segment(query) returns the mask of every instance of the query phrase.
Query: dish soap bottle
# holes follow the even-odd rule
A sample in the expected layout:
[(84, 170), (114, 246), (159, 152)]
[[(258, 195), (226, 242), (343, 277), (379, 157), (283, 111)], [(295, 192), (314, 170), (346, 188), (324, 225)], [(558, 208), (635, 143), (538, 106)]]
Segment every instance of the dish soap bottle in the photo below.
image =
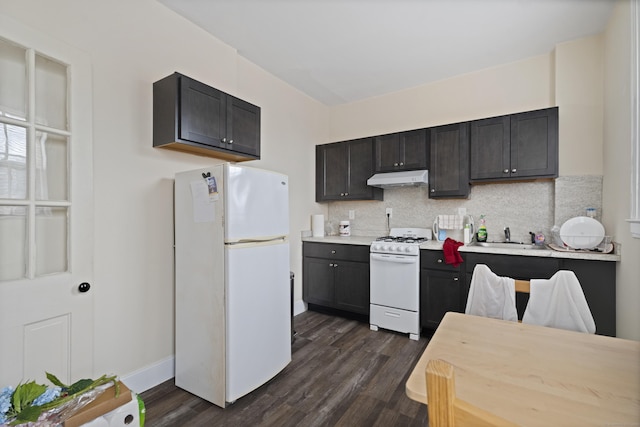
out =
[(485, 223), (484, 215), (480, 215), (480, 223), (477, 234), (477, 241), (480, 242), (486, 242), (487, 238), (487, 231)]

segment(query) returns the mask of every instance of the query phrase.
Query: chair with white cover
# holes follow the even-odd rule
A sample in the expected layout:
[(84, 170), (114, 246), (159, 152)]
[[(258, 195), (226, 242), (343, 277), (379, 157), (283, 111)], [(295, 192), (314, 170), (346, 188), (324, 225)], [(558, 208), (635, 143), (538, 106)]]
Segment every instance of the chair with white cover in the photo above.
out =
[(513, 278), (499, 276), (492, 272), (487, 265), (481, 264), (477, 264), (474, 268), (465, 310), (465, 314), (474, 315), (512, 321), (517, 321), (518, 318), (515, 301), (515, 282)]
[(530, 279), (530, 297), (521, 322), (593, 334), (597, 328), (580, 284), (574, 272), (566, 270), (560, 270), (549, 279)]
[(433, 359), (428, 362), (426, 367), (427, 401), (428, 418), (430, 427), (447, 427), (462, 426), (485, 427), (498, 427), (515, 426), (515, 424), (456, 397), (454, 374), (454, 369), (452, 365), (442, 359)]

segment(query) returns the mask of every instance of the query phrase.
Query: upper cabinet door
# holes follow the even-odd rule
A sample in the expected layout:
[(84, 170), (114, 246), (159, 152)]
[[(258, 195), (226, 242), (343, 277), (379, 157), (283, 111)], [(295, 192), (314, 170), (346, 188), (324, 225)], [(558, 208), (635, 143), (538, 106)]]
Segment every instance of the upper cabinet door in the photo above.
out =
[(378, 136), (374, 137), (375, 149), (375, 172), (389, 172), (398, 171), (403, 165), (400, 164), (400, 137), (399, 133), (394, 133), (386, 135)]
[(260, 127), (261, 111), (259, 107), (227, 94), (227, 135), (223, 140), (227, 145), (224, 147), (240, 153), (245, 153), (260, 158)]
[(222, 141), (226, 133), (226, 126), (225, 119), (226, 115), (224, 94), (220, 91), (182, 75), (180, 82), (180, 115), (179, 138), (181, 139), (218, 147), (222, 147)]
[(378, 193), (381, 201), (382, 197), (382, 189), (368, 186), (366, 181), (374, 174), (373, 167), (374, 154), (373, 145), (373, 138), (364, 138), (355, 140), (348, 141), (349, 170), (348, 171), (348, 185), (347, 190), (349, 199), (365, 200), (378, 198)]
[(374, 138), (375, 142), (375, 172), (391, 172), (422, 169), (427, 169), (428, 165), (428, 154), (427, 133), (426, 129), (420, 129), (409, 131), (379, 136)]
[(316, 146), (316, 201), (340, 200), (345, 197), (347, 190), (347, 184), (348, 164), (349, 160), (347, 147), (347, 143), (334, 143)]
[(558, 107), (545, 109), (473, 121), (471, 125), (470, 157), (471, 155), (470, 176), (472, 182), (542, 178), (552, 178), (558, 176)]
[(429, 192), (429, 198), (456, 198), (467, 197), (469, 193), (469, 143), (468, 122), (435, 127), (430, 129), (430, 147)]
[(417, 130), (402, 132), (401, 135), (400, 155), (404, 164), (404, 170), (413, 170), (428, 169), (428, 157), (429, 150), (427, 138), (427, 129), (419, 129)]
[(517, 178), (546, 177), (558, 177), (558, 107), (511, 115), (511, 176)]
[(472, 181), (500, 177), (510, 177), (510, 116), (500, 116), (471, 122), (470, 159), (470, 177)]

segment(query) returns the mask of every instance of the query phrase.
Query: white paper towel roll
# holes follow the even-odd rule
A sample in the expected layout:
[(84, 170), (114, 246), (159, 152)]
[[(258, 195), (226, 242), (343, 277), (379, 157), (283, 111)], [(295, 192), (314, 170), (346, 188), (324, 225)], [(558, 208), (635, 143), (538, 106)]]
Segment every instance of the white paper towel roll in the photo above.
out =
[(315, 237), (324, 237), (324, 215), (320, 214), (314, 214), (316, 215), (312, 215), (311, 222), (312, 232), (312, 236)]

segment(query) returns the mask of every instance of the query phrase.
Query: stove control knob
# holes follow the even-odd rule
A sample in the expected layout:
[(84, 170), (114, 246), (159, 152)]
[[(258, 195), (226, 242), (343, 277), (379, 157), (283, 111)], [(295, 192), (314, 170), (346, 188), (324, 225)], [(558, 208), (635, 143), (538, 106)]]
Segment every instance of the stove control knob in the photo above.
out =
[(382, 250), (385, 251), (387, 251), (391, 248), (387, 245), (383, 245), (385, 246), (382, 246)]
[(412, 252), (412, 247), (409, 247), (409, 246), (405, 248), (405, 252), (410, 253)]

